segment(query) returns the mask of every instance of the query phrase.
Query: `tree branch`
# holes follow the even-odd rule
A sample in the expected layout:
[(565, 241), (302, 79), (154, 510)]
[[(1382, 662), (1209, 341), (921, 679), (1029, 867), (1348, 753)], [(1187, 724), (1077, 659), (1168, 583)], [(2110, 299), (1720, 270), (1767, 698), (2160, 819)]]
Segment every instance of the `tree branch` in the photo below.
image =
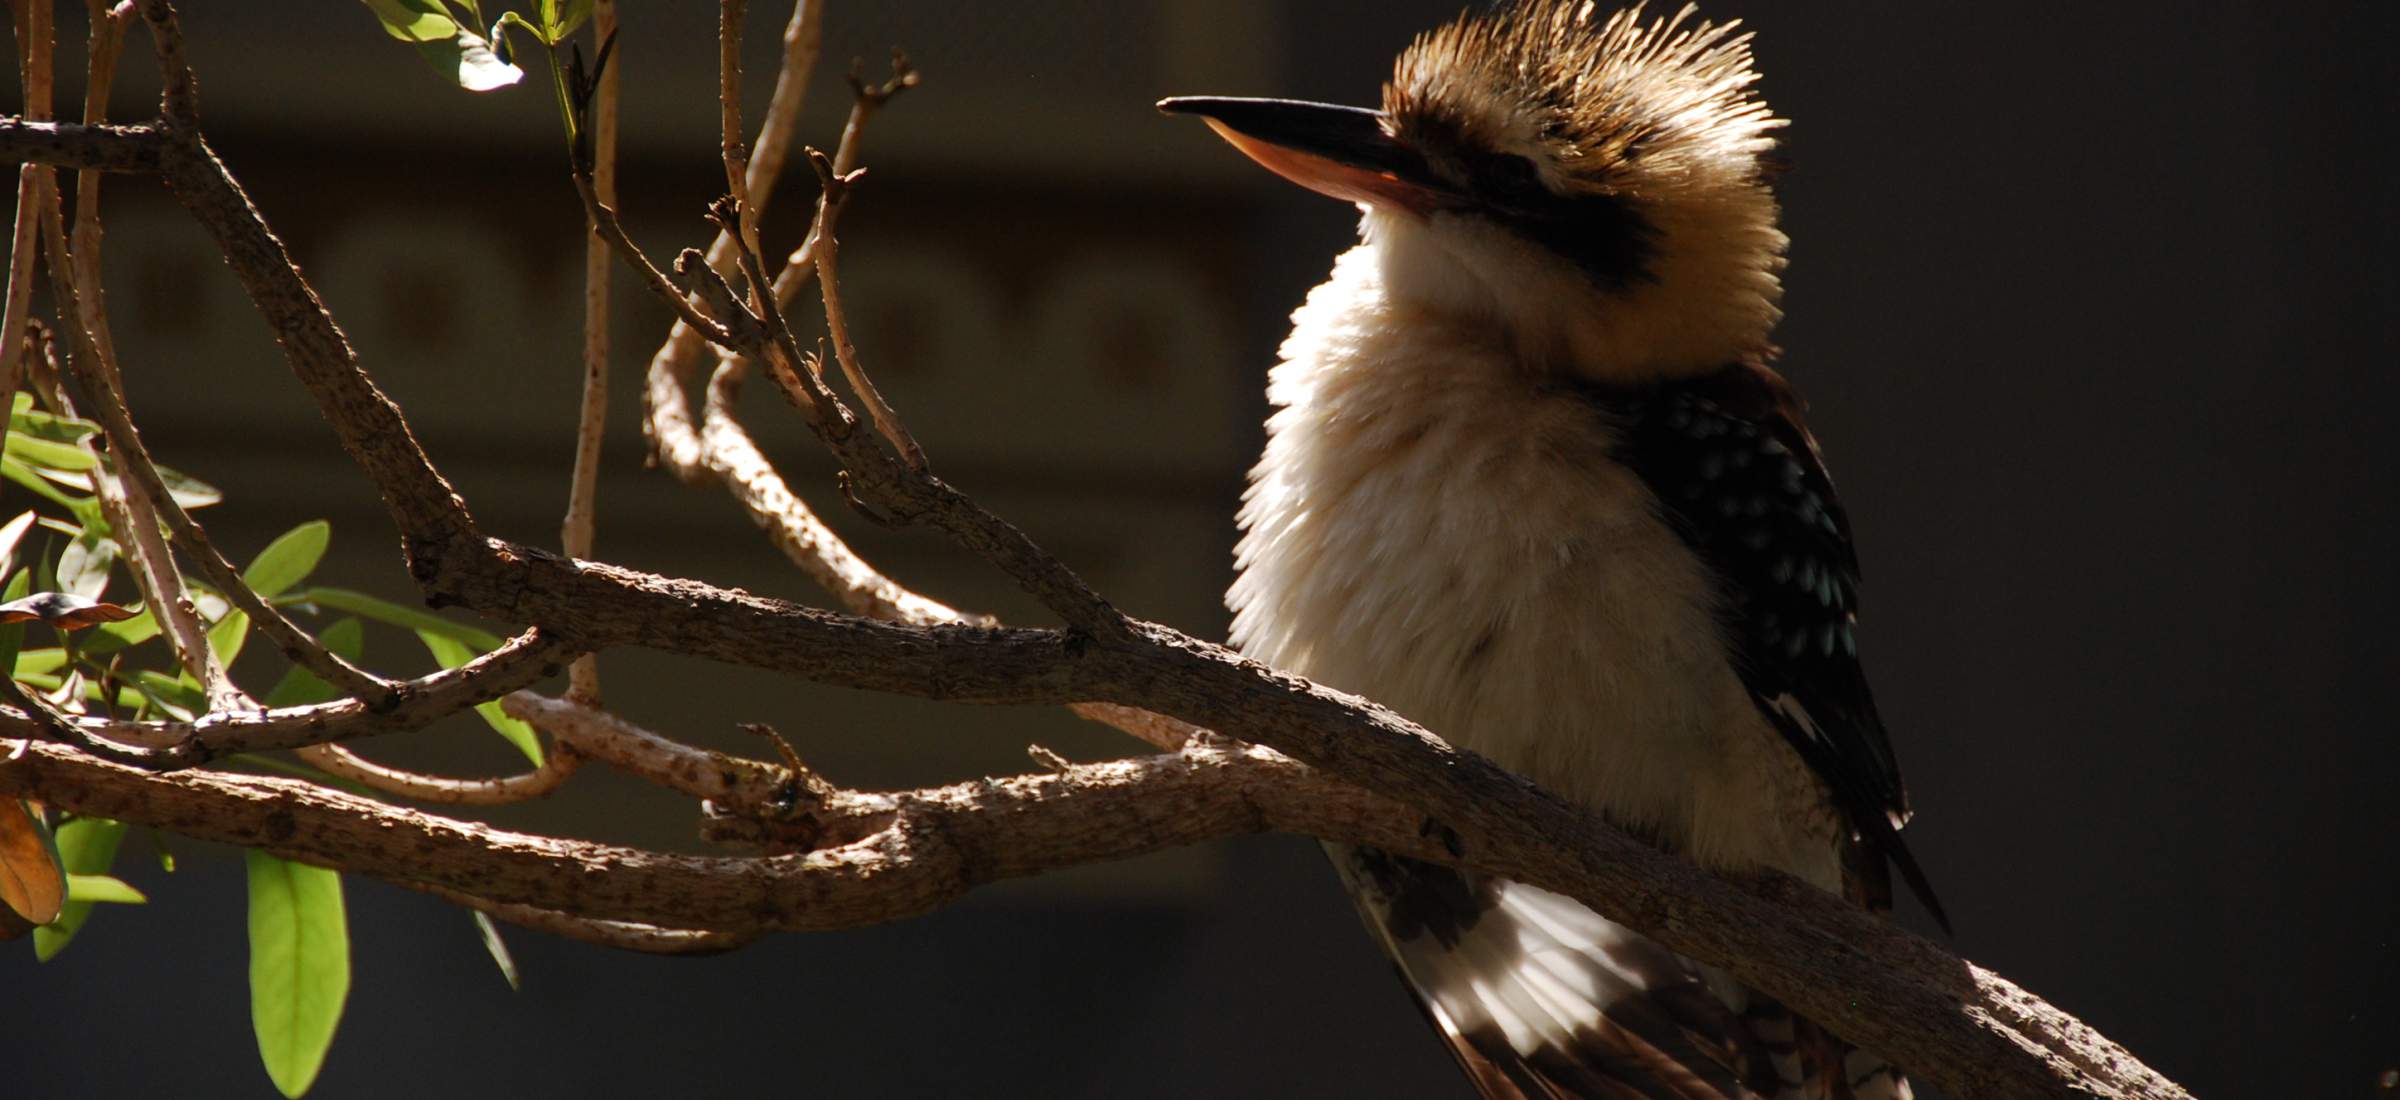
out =
[[(846, 927), (925, 912), (981, 882), (1240, 832), (1279, 828), (1472, 867), (1559, 891), (1774, 995), (1820, 1024), (1961, 1095), (2174, 1097), (2182, 1092), (2067, 1016), (1933, 944), (1779, 874), (1724, 880), (1650, 847), (1373, 704), (1280, 674), (1162, 626), (1127, 619), (1013, 527), (861, 433), (834, 433), (846, 411), (833, 402), (801, 403), (862, 494), (907, 519), (930, 523), (1008, 573), (1070, 624), (1066, 631), (868, 621), (485, 539), (235, 182), (192, 127), (194, 101), (167, 3), (146, 0), (168, 82), (170, 126), (145, 132), (0, 121), (0, 152), (70, 167), (114, 170), (149, 159), (223, 252), (348, 451), (380, 488), (429, 603), (457, 602), (534, 629), (500, 652), (414, 685), (383, 715), (354, 702), (134, 726), (69, 719), (73, 734), (103, 729), (217, 751), (316, 744), (387, 729), (531, 682), (572, 646), (645, 645), (857, 687), (970, 702), (1087, 702), (1146, 707), (1260, 743), (1249, 747), (1190, 737), (1176, 754), (898, 794), (812, 793), (788, 813), (716, 820), (717, 837), (808, 849), (755, 858), (689, 857), (502, 832), (290, 781), (191, 771), (170, 778), (41, 743), (0, 764), (0, 793), (33, 794), (56, 805), (590, 922), (736, 932)], [(652, 268), (651, 287), (722, 346), (792, 374), (806, 367), (772, 341), (764, 316), (711, 321)], [(54, 736), (40, 718), (0, 711), (0, 728), (16, 736)], [(739, 305), (715, 283), (695, 279), (719, 310)], [(778, 293), (753, 294), (762, 316), (779, 310)], [(742, 247), (739, 216), (725, 236)]]

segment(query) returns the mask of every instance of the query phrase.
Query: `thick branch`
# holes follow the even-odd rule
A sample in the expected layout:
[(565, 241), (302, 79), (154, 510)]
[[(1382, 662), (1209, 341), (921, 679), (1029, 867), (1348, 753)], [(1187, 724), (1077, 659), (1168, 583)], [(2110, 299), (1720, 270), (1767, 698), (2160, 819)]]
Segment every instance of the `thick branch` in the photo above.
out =
[[(33, 795), (77, 812), (165, 827), (195, 837), (266, 849), (281, 856), (593, 920), (734, 931), (835, 929), (889, 921), (935, 909), (980, 883), (1236, 834), (1278, 829), (1367, 844), (1438, 862), (1460, 862), (1411, 810), (1316, 775), (1262, 749), (1204, 744), (1167, 757), (1072, 766), (1061, 772), (866, 798), (840, 822), (875, 830), (837, 847), (757, 858), (689, 857), (505, 832), (419, 813), (289, 780), (195, 772), (169, 779), (42, 744), (0, 767), (0, 794)], [(1724, 927), (1835, 929), (1775, 936), (1777, 988), (1843, 990), (1822, 1000), (1850, 1003), (1848, 1011), (1805, 1010), (1843, 1035), (1897, 1059), (1958, 1096), (2185, 1097), (2184, 1093), (2094, 1032), (1995, 975), (1794, 880), (1771, 874), (1739, 887), (1635, 843), (1644, 864), (1636, 897), (1677, 946), (1718, 939)], [(1625, 886), (1626, 875), (1548, 840), (1503, 844), (1473, 865), (1580, 896)], [(797, 827), (726, 821), (720, 833), (771, 845)]]

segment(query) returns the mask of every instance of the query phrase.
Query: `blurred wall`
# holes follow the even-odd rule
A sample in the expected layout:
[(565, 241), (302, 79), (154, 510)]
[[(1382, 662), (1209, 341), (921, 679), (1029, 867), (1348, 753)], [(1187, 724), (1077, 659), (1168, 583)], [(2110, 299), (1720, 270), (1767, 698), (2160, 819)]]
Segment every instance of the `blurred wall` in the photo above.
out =
[[(1756, 28), (1766, 96), (1787, 118), (1788, 318), (1779, 335), (1855, 518), (1868, 578), (1866, 650), (1922, 812), (1910, 835), (1957, 918), (1960, 950), (2076, 1012), (2203, 1096), (2363, 1096), (2400, 1057), (2390, 685), (2395, 675), (2394, 361), (2388, 4), (2258, 6), (2142, 1), (2046, 20), (1975, 6), (1909, 12), (1717, 2)], [(1258, 446), (1262, 377), (1290, 308), (1352, 234), (1347, 210), (1279, 184), (1150, 101), (1166, 93), (1279, 94), (1370, 103), (1394, 53), (1454, 2), (837, 3), (806, 134), (830, 145), (846, 103), (842, 61), (905, 45), (927, 78), (875, 124), (843, 254), (862, 351), (945, 475), (1019, 523), (1131, 611), (1217, 637), (1241, 472)], [(951, 911), (885, 929), (769, 941), (726, 959), (664, 962), (514, 935), (528, 984), (511, 995), (455, 910), (374, 883), (351, 884), (358, 978), (319, 1096), (624, 1095), (764, 1088), (807, 1095), (1458, 1096), (1465, 1091), (1304, 841), (1261, 838), (987, 889)], [(572, 443), (581, 222), (542, 89), (475, 98), (444, 87), (350, 3), (184, 5), (211, 134), (481, 520), (498, 534), (553, 543)], [(136, 405), (164, 458), (229, 490), (214, 530), (243, 553), (304, 518), (335, 521), (327, 579), (409, 598), (390, 528), (203, 240), (153, 184), (110, 182), (109, 284)], [(264, 1093), (248, 1042), (239, 862), (197, 851), (175, 877), (133, 870), (155, 903), (102, 914), (60, 960), (1, 962), (17, 995), (0, 1043), (31, 1096)], [(839, 782), (897, 786), (1024, 770), (1031, 740), (1083, 759), (1125, 754), (1131, 743), (1048, 710), (967, 710), (831, 690), (630, 651), (604, 660), (611, 704), (661, 730), (749, 752), (733, 722), (772, 721)], [(623, 207), (654, 256), (706, 239), (701, 208), (717, 187), (712, 9), (692, 3), (628, 5)], [(636, 381), (665, 316), (622, 281), (601, 557), (794, 599), (819, 600), (725, 499), (641, 470)], [(857, 524), (779, 401), (756, 394), (749, 420), (801, 490), (891, 573), (946, 601), (1042, 621), (998, 576), (931, 536)], [(502, 824), (692, 847), (690, 807), (590, 770), (557, 800), (495, 814)], [(373, 751), (426, 766), (499, 770), (509, 757), (470, 724)], [(783, 12), (762, 3), (750, 22), (751, 119), (762, 109)], [(140, 117), (153, 95), (137, 32), (117, 115)], [(777, 192), (769, 246), (795, 240), (811, 187)], [(425, 664), (399, 634), (371, 638), (370, 660), (406, 672)]]

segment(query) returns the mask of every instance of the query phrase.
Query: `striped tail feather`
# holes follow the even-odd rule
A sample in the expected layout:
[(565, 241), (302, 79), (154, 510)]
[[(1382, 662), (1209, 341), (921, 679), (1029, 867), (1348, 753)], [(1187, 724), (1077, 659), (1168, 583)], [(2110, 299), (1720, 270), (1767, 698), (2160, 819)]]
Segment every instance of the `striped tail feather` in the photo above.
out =
[(1878, 1057), (1852, 1048), (1718, 971), (1692, 962), (1566, 897), (1526, 885), (1360, 847), (1325, 845), (1364, 919), (1479, 1092), (1489, 1100), (1911, 1100), (1906, 1079)]

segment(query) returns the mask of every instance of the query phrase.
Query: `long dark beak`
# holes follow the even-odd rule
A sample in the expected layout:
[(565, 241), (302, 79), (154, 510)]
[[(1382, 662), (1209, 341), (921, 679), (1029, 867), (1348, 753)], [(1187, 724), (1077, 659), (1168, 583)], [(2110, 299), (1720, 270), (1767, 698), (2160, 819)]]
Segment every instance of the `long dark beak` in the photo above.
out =
[(1156, 104), (1163, 112), (1199, 115), (1223, 138), (1264, 167), (1311, 190), (1345, 201), (1396, 205), (1422, 214), (1452, 199), (1452, 188), (1430, 172), (1418, 152), (1386, 133), (1383, 113), (1369, 109), (1280, 99), (1213, 97), (1172, 97)]

